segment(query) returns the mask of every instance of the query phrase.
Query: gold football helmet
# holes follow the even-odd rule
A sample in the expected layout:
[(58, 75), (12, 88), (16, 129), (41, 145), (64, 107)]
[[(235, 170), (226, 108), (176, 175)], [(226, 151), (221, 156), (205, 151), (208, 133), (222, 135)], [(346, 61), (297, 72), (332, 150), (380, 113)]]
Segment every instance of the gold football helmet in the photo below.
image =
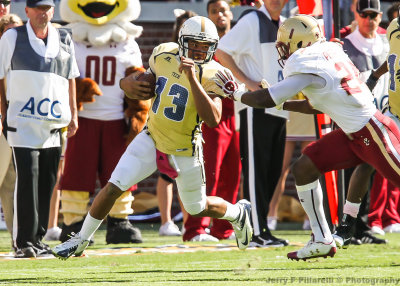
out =
[(292, 17), (285, 20), (278, 30), (276, 47), (278, 51), (280, 57), (278, 61), (282, 67), (285, 60), (289, 59), (289, 56), (299, 49), (312, 45), (314, 43), (324, 39), (322, 32), (318, 23), (316, 19), (309, 15), (297, 15)]

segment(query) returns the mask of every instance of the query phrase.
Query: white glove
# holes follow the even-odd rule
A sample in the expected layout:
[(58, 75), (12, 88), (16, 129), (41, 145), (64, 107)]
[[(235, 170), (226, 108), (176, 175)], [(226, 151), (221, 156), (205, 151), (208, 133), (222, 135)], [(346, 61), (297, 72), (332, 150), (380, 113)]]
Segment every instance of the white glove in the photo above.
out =
[(245, 91), (245, 85), (243, 84), (239, 84), (235, 81), (233, 76), (231, 72), (226, 69), (222, 71), (221, 70), (219, 71), (215, 74), (216, 78), (214, 80), (218, 87), (221, 88), (225, 95), (229, 98), (236, 101), (240, 101), (241, 97)]

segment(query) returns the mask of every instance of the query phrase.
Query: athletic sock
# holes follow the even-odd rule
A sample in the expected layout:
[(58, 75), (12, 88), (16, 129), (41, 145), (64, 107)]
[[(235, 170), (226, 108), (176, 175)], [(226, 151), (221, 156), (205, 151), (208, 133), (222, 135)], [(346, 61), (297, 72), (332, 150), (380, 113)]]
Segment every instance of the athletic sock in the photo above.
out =
[(309, 184), (300, 186), (296, 186), (299, 198), (302, 205), (304, 209), (308, 216), (310, 222), (311, 228), (315, 238), (315, 241), (319, 241), (323, 242), (328, 243), (332, 242), (333, 238), (326, 220), (325, 215), (323, 208), (323, 196), (321, 187), (318, 180)]
[(99, 220), (94, 218), (88, 213), (84, 221), (81, 229), (79, 233), (82, 239), (86, 240), (90, 240), (93, 235), (98, 228), (101, 224), (103, 220)]
[(238, 219), (238, 218), (240, 214), (240, 209), (238, 205), (236, 204), (234, 205), (228, 202), (226, 202), (227, 205), (226, 212), (221, 219), (224, 219), (229, 221), (232, 222)]
[(347, 214), (353, 217), (354, 218), (356, 218), (358, 214), (361, 203), (353, 203), (346, 200), (343, 211), (344, 214)]

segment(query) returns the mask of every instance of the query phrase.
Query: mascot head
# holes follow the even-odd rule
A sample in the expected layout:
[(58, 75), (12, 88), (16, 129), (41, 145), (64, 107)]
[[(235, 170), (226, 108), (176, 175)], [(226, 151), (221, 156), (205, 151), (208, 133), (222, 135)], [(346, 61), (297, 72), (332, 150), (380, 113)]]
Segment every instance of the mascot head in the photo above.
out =
[(106, 44), (110, 42), (121, 42), (126, 40), (129, 35), (136, 37), (140, 36), (143, 28), (130, 23), (139, 17), (141, 9), (139, 0), (61, 0), (60, 5), (60, 13), (62, 20), (69, 22), (69, 26), (71, 27), (74, 40), (80, 42), (88, 42), (97, 46)]
[(140, 14), (140, 4), (138, 0), (61, 0), (60, 5), (60, 14), (62, 19), (70, 23), (77, 22), (86, 22), (95, 25), (102, 25), (108, 23), (115, 23), (119, 22), (132, 21), (138, 18)]

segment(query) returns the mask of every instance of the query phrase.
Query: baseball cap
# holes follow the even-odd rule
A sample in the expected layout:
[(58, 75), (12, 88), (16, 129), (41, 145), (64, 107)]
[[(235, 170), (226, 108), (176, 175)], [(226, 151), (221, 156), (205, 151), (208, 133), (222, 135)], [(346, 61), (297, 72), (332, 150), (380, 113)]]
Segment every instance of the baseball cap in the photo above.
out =
[(26, 2), (26, 6), (30, 8), (34, 8), (40, 6), (48, 6), (55, 7), (55, 4), (53, 0), (27, 0)]
[(378, 0), (358, 0), (356, 8), (358, 13), (367, 12), (369, 11), (378, 13), (382, 12), (380, 10), (380, 1)]

